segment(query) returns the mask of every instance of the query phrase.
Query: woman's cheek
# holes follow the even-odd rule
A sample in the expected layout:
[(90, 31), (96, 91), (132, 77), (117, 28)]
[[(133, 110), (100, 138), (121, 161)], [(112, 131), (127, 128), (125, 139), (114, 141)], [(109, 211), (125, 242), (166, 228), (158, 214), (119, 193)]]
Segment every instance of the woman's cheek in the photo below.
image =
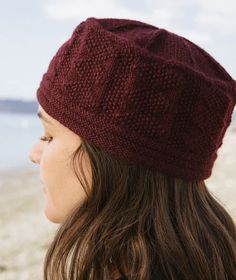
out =
[(56, 165), (53, 153), (53, 149), (50, 147), (44, 147), (40, 163), (40, 175), (41, 179), (46, 187), (51, 184), (51, 180), (52, 181), (55, 174), (56, 166)]

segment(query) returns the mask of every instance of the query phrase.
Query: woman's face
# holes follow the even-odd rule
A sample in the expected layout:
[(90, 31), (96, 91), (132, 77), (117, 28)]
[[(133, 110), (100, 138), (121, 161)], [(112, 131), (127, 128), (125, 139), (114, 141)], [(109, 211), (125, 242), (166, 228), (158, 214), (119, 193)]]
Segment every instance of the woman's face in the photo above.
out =
[[(72, 209), (86, 197), (84, 190), (82, 187), (73, 170), (71, 162), (73, 152), (77, 149), (80, 144), (80, 137), (46, 113), (39, 104), (39, 111), (41, 112), (43, 119), (41, 119), (44, 130), (44, 136), (52, 138), (50, 142), (39, 140), (32, 148), (29, 154), (30, 160), (40, 165), (40, 177), (42, 181), (45, 194), (45, 209), (44, 209), (46, 217), (51, 221), (55, 223), (61, 223), (66, 217)], [(83, 157), (83, 167), (88, 182), (90, 183), (90, 177), (91, 171), (90, 166), (86, 157)]]

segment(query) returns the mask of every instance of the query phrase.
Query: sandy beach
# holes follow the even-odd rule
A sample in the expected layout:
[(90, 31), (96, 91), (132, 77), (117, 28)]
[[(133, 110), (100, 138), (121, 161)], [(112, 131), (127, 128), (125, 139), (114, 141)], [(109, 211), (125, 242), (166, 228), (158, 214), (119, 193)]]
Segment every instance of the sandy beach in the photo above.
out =
[[(43, 279), (42, 273), (44, 256), (49, 243), (59, 225), (54, 224), (47, 220), (44, 214), (44, 194), (42, 191), (38, 171), (33, 171), (25, 170), (8, 173), (4, 172), (0, 173), (0, 203), (1, 207), (0, 220), (0, 245), (1, 249), (0, 256), (0, 279), (5, 280), (34, 280)], [(218, 157), (215, 163), (211, 177), (205, 181), (209, 189), (225, 207), (236, 221), (236, 131), (227, 130), (222, 146), (218, 151)]]
[(1, 244), (0, 263), (0, 279), (5, 280), (11, 280), (43, 279), (42, 272), (42, 266), (45, 252), (49, 242), (53, 236), (53, 234), (58, 226), (48, 221), (45, 217), (43, 212), (44, 204), (44, 195), (41, 188), (38, 172), (30, 171), (23, 171), (13, 174), (1, 174), (1, 181), (0, 190), (1, 194), (0, 199), (1, 210), (0, 219), (0, 240)]

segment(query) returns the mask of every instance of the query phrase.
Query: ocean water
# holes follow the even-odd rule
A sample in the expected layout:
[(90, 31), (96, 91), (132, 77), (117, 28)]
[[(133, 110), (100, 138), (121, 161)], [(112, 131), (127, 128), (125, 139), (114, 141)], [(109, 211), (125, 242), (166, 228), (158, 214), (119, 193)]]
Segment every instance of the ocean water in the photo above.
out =
[[(0, 113), (0, 171), (6, 171), (22, 169), (22, 170), (27, 169), (38, 170), (38, 165), (30, 161), (29, 157), (29, 153), (34, 144), (38, 141), (39, 137), (43, 135), (43, 128), (39, 118), (38, 118), (36, 114), (14, 114)], [(232, 124), (236, 122), (236, 110), (232, 117), (231, 126), (227, 129), (231, 130)]]
[(43, 128), (39, 118), (35, 115), (31, 114), (16, 114), (0, 113), (0, 172), (5, 171), (23, 169), (38, 169), (35, 164), (30, 161), (29, 157), (29, 153), (34, 144), (38, 141), (39, 137), (43, 135)]

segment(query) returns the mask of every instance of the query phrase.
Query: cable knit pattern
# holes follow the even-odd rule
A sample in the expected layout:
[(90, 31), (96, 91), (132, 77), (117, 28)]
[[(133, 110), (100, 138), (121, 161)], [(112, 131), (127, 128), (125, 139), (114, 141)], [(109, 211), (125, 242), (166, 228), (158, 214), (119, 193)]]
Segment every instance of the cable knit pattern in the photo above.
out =
[(189, 40), (174, 33), (137, 20), (108, 18), (99, 18), (90, 17), (80, 23), (74, 30), (71, 36), (58, 50), (52, 59), (37, 91), (37, 99), (46, 112), (65, 126), (86, 140), (131, 163), (143, 165), (156, 169), (171, 176), (189, 180), (202, 180), (208, 178), (211, 174), (214, 163), (217, 157), (217, 151), (222, 144), (225, 132), (230, 123), (234, 107), (236, 103), (236, 82), (216, 60), (204, 50)]

